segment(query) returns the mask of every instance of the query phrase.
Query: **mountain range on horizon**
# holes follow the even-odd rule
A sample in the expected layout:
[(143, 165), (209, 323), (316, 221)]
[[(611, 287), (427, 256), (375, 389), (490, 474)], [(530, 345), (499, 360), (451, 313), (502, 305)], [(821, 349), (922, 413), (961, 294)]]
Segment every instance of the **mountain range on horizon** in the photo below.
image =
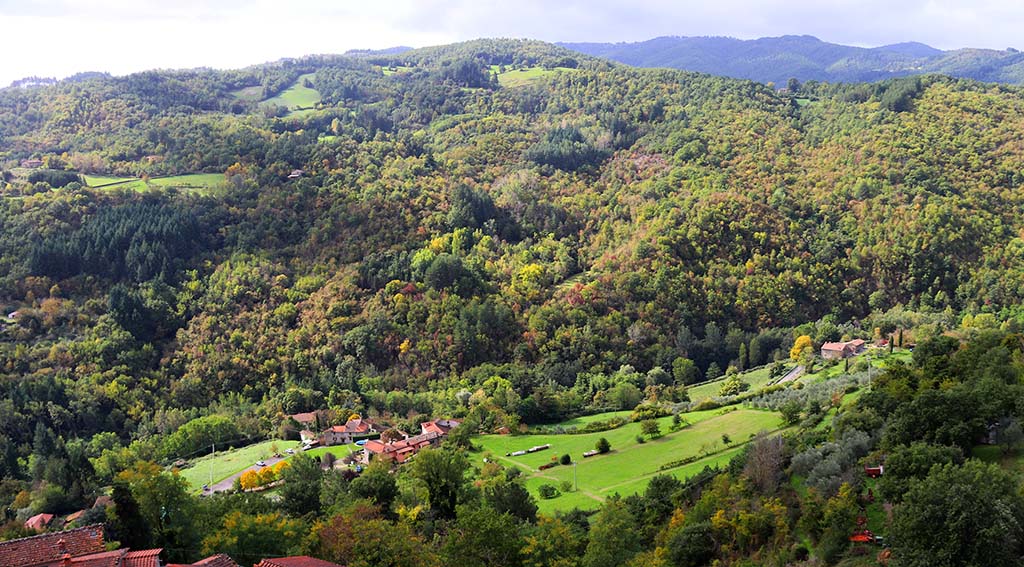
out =
[(809, 35), (788, 35), (747, 40), (725, 37), (688, 37), (666, 36), (638, 42), (602, 43), (557, 43), (568, 49), (638, 67), (664, 67), (783, 85), (790, 79), (838, 82), (870, 82), (911, 75), (934, 73), (989, 82), (1024, 84), (1024, 54), (1013, 48), (1003, 50), (972, 48), (941, 50), (919, 42), (906, 42), (870, 48), (830, 43)]
[[(557, 42), (552, 44), (567, 50), (639, 68), (669, 68), (785, 86), (789, 79), (835, 82), (873, 82), (914, 75), (939, 74), (985, 82), (1024, 85), (1024, 53), (1011, 47), (1002, 50), (979, 48), (939, 49), (920, 42), (910, 41), (874, 47), (860, 47), (827, 42), (811, 35), (787, 35), (746, 40), (722, 36), (664, 36), (637, 42)], [(348, 49), (342, 55), (352, 57), (379, 57), (396, 56), (418, 49), (408, 46), (396, 46), (382, 49)], [(11, 82), (10, 87), (44, 86), (58, 82), (57, 78), (30, 76)], [(110, 74), (95, 71), (78, 73), (60, 80), (78, 81)], [(439, 45), (426, 48), (428, 52), (445, 46)], [(278, 61), (290, 61), (296, 58), (284, 58)]]

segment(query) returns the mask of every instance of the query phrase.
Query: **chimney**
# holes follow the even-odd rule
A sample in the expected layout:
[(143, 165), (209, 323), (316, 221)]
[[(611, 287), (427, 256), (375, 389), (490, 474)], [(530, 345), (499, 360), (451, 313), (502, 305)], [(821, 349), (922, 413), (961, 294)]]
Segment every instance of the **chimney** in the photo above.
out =
[(61, 567), (71, 567), (72, 563), (72, 558), (71, 554), (67, 551), (66, 541), (62, 538), (57, 542), (58, 548), (61, 553)]

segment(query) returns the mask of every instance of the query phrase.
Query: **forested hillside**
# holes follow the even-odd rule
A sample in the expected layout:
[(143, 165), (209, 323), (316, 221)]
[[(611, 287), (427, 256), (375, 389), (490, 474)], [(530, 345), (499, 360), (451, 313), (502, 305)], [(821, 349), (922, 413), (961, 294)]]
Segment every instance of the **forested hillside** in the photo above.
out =
[(1024, 56), (1014, 47), (1003, 50), (966, 48), (943, 51), (918, 42), (908, 42), (871, 48), (857, 47), (826, 42), (812, 36), (788, 35), (747, 40), (724, 37), (660, 37), (645, 41), (629, 43), (566, 43), (560, 45), (579, 52), (641, 67), (666, 67), (763, 82), (772, 82), (781, 87), (790, 79), (841, 82), (879, 81), (892, 78), (933, 73), (943, 73), (954, 77), (1013, 84), (1024, 84)]
[[(47, 86), (0, 89), (0, 308), (4, 306), (0, 352), (0, 501), (12, 516), (20, 509), (74, 511), (140, 459), (165, 464), (206, 451), (210, 443), (262, 439), (280, 434), (283, 415), (320, 409), (387, 417), (408, 430), (430, 415), (466, 418), (468, 431), (551, 423), (582, 413), (633, 408), (641, 399), (686, 403), (689, 384), (787, 358), (797, 335), (821, 341), (881, 337), (914, 326), (918, 343), (959, 325), (965, 314), (1015, 330), (1024, 289), (1024, 90), (934, 75), (851, 86), (809, 82), (784, 95), (758, 83), (677, 71), (627, 68), (539, 42), (482, 40), (424, 50), (301, 58), (232, 71), (156, 71), (122, 77), (88, 76)], [(316, 91), (321, 100), (303, 109), (265, 103), (298, 85)], [(223, 181), (208, 189), (174, 188), (172, 176), (197, 173), (223, 174)], [(714, 486), (721, 499), (740, 498), (725, 479)], [(668, 521), (672, 507), (651, 516), (650, 527)], [(654, 549), (656, 528), (648, 527), (642, 543)], [(738, 543), (733, 558), (761, 548)], [(143, 190), (118, 188), (129, 177)], [(167, 177), (172, 188), (146, 184)]]

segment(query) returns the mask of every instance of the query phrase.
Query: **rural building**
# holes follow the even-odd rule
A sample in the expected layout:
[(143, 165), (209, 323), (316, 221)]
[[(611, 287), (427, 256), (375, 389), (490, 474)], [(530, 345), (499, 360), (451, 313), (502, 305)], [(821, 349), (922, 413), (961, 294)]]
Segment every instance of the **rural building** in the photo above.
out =
[(300, 439), (303, 444), (309, 444), (314, 442), (318, 442), (319, 435), (311, 430), (305, 429), (300, 432)]
[(239, 565), (228, 556), (224, 554), (218, 554), (190, 564), (168, 564), (167, 567), (239, 567)]
[(296, 179), (304, 176), (305, 174), (304, 170), (300, 169), (295, 169), (288, 175), (288, 179)]
[(364, 461), (369, 462), (372, 458), (383, 457), (391, 459), (398, 463), (402, 463), (408, 460), (422, 449), (439, 445), (452, 429), (459, 426), (460, 421), (443, 419), (421, 423), (421, 434), (389, 443), (379, 440), (369, 440), (364, 447)]
[(42, 513), (31, 517), (24, 524), (25, 528), (39, 532), (45, 531), (52, 521), (55, 515), (51, 514)]
[(264, 559), (254, 567), (344, 567), (335, 563), (307, 556), (295, 556), (293, 557), (284, 557), (280, 558)]
[(842, 359), (851, 357), (861, 353), (865, 347), (865, 341), (858, 339), (845, 342), (827, 342), (822, 345), (821, 350), (821, 357), (827, 360)]
[(354, 440), (381, 433), (384, 429), (370, 419), (355, 418), (350, 420), (343, 425), (334, 426), (327, 429), (322, 432), (319, 437), (320, 445), (327, 446), (346, 444), (352, 443)]
[(0, 542), (0, 564), (4, 567), (61, 567), (65, 565), (134, 567), (161, 567), (160, 559), (161, 549), (155, 549), (135, 551), (126, 548), (110, 551), (106, 550), (102, 523), (71, 530), (43, 534), (35, 536)]
[(43, 165), (43, 161), (39, 159), (26, 159), (21, 162), (21, 167), (26, 168), (38, 168)]
[(310, 430), (315, 430), (319, 429), (318, 425), (318, 421), (326, 421), (327, 416), (323, 415), (321, 411), (314, 411), (289, 415), (288, 417), (298, 423), (302, 428)]
[(457, 420), (441, 419), (442, 420), (430, 421), (421, 423), (421, 433), (425, 434), (432, 432), (436, 433), (442, 436), (447, 435), (450, 430), (461, 424)]

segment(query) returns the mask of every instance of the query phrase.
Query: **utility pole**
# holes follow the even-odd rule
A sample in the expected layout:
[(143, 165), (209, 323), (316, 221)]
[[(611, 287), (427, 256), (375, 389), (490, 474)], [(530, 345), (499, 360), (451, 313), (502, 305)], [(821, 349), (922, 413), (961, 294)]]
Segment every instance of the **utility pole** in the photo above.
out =
[(212, 492), (213, 486), (213, 462), (215, 458), (215, 443), (211, 444), (212, 451), (210, 461), (209, 472), (210, 480), (208, 485)]

